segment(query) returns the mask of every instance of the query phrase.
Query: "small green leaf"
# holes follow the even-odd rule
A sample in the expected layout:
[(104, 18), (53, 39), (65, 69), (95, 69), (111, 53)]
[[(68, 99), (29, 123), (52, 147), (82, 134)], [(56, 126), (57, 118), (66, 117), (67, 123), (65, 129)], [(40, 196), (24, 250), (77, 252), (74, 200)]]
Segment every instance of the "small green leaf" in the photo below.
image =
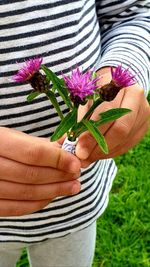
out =
[(45, 72), (46, 76), (48, 76), (54, 85), (55, 84), (60, 85), (64, 85), (64, 83), (63, 79), (58, 78), (56, 74), (51, 70), (49, 69), (44, 65), (41, 66), (43, 67), (41, 67), (44, 72)]
[(117, 119), (129, 113), (130, 112), (132, 111), (130, 109), (122, 108), (114, 108), (116, 109), (111, 109), (105, 112), (103, 112), (99, 114), (100, 116), (100, 120), (94, 122), (95, 124), (95, 126), (99, 126), (103, 124)]
[(82, 122), (93, 136), (97, 142), (102, 151), (107, 154), (108, 152), (108, 147), (104, 137), (100, 132), (93, 122), (94, 121), (83, 120)]
[(73, 127), (77, 120), (77, 109), (73, 109), (73, 111), (72, 111), (66, 115), (66, 116), (61, 122), (57, 128), (54, 133), (51, 137), (51, 141), (55, 141), (62, 137), (65, 133), (66, 133)]
[(52, 91), (48, 90), (46, 93), (47, 96), (53, 105), (57, 112), (60, 118), (63, 119), (64, 117), (62, 112), (58, 103), (55, 95)]
[(33, 91), (27, 96), (27, 101), (30, 102), (42, 93), (39, 92)]

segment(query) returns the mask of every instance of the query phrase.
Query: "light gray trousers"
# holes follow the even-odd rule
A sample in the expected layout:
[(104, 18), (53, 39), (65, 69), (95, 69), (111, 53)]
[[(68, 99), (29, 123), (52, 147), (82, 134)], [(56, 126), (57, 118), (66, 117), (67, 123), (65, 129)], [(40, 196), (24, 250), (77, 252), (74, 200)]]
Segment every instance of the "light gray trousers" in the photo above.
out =
[(30, 266), (35, 267), (91, 267), (94, 255), (95, 248), (96, 232), (96, 223), (95, 223), (80, 231), (58, 238), (50, 239), (46, 241), (39, 243), (27, 245), (18, 243), (4, 243), (0, 244), (0, 267), (12, 267), (16, 266), (16, 262), (21, 254), (22, 249), (26, 246), (28, 249), (28, 255)]

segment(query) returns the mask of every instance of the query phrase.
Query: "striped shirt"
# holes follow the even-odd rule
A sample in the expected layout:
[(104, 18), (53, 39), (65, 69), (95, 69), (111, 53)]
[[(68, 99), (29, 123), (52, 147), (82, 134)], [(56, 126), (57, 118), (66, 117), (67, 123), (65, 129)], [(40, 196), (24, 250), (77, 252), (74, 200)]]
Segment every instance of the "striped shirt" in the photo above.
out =
[[(60, 76), (62, 72), (69, 75), (71, 69), (77, 66), (82, 66), (83, 70), (95, 67), (98, 69), (105, 66), (115, 66), (121, 63), (125, 67), (130, 67), (133, 73), (138, 75), (138, 80), (147, 95), (150, 73), (149, 58), (150, 50), (149, 43), (150, 39), (149, 32), (150, 6), (150, 0), (144, 0), (139, 1), (133, 0), (100, 0), (98, 1), (90, 0), (0, 0), (0, 125), (7, 127), (16, 129), (35, 136), (48, 137), (53, 133), (60, 120), (56, 112), (45, 96), (41, 95), (30, 104), (27, 103), (26, 97), (32, 89), (27, 85), (17, 85), (11, 82), (11, 77), (17, 70), (17, 64), (35, 56), (42, 56), (45, 64)], [(0, 217), (0, 241), (17, 242), (38, 242), (50, 238), (62, 236), (86, 227), (98, 218), (104, 211), (108, 203), (109, 194), (113, 180), (116, 174), (116, 167), (112, 159), (96, 161), (86, 169), (82, 170), (80, 179), (82, 187), (80, 193), (74, 196), (64, 197), (57, 198), (42, 210), (29, 215), (13, 217)], [(63, 114), (67, 114), (68, 110), (61, 98), (58, 96), (57, 98)]]

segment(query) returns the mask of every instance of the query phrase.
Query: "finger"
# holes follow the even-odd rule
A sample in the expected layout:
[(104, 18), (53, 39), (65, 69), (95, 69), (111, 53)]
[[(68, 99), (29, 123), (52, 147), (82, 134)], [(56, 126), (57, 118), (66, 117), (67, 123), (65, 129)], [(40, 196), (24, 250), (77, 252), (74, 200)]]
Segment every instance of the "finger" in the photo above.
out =
[(78, 109), (78, 121), (82, 121), (81, 120), (83, 117), (87, 112), (91, 106), (93, 102), (94, 101), (90, 100), (84, 105), (80, 105)]
[(0, 157), (0, 179), (19, 183), (28, 184), (42, 184), (67, 181), (76, 179), (80, 176), (80, 172), (75, 173), (71, 173), (63, 172), (63, 171), (48, 167), (41, 167), (28, 165)]
[(119, 156), (127, 152), (137, 144), (143, 139), (148, 129), (148, 122), (146, 122), (140, 129), (137, 134), (136, 132), (135, 134), (130, 140), (122, 145), (117, 147), (116, 150), (112, 151), (109, 155), (110, 158)]
[[(138, 133), (142, 131), (141, 128), (144, 131), (144, 129), (143, 125), (145, 125), (145, 131), (144, 133), (143, 131), (143, 137), (149, 127), (150, 109), (148, 101), (145, 99), (145, 95), (143, 101), (141, 104), (135, 121), (134, 125), (133, 125), (129, 135), (126, 137), (127, 141), (123, 142), (120, 141), (119, 145), (114, 147), (114, 149), (111, 149), (109, 154), (115, 152), (116, 150), (119, 155), (119, 149), (120, 149), (124, 146), (124, 142), (125, 144), (129, 139), (129, 143), (130, 141), (132, 146), (132, 140), (136, 137), (138, 137)], [(147, 125), (147, 129), (146, 127)]]
[(49, 184), (43, 185), (39, 185), (21, 184), (4, 181), (0, 180), (0, 199), (24, 200), (29, 201), (34, 200), (32, 201), (38, 200), (36, 201), (42, 200), (46, 200), (53, 199), (59, 196), (67, 196), (75, 194), (79, 192), (80, 190), (80, 182), (75, 180), (76, 181), (70, 181), (66, 182)]
[[(83, 159), (87, 159), (94, 148), (97, 144), (97, 143), (93, 137), (89, 132), (85, 132), (85, 133), (81, 135), (77, 144), (76, 149), (76, 154), (78, 158)], [(91, 117), (91, 119), (96, 121), (97, 120), (99, 119), (99, 114), (102, 112), (104, 112), (113, 108), (120, 107), (122, 100), (124, 96), (124, 90), (120, 91), (116, 98), (113, 101), (109, 102), (104, 102), (96, 109)], [(114, 123), (114, 121), (110, 122), (105, 124), (98, 128), (100, 129), (100, 130), (103, 135), (109, 130)]]
[[(123, 154), (122, 150), (125, 151), (124, 153), (128, 151), (128, 149), (135, 145), (137, 142), (138, 139), (140, 141), (146, 133), (149, 127), (149, 121), (147, 116), (146, 113), (144, 117), (145, 119), (144, 123), (143, 120), (138, 120), (135, 122), (135, 126), (134, 126), (132, 131), (131, 131), (129, 136), (128, 137), (124, 142), (120, 142), (119, 145), (114, 147), (114, 149), (110, 150), (109, 149), (109, 154), (105, 154), (100, 151), (98, 145), (95, 148), (95, 149), (92, 154), (95, 155), (95, 160), (100, 159), (104, 159), (118, 156), (122, 154)], [(93, 157), (92, 162), (94, 159)], [(128, 142), (128, 147), (127, 145)], [(130, 142), (130, 146), (129, 144)], [(126, 151), (125, 149), (126, 147)]]
[(19, 201), (13, 200), (15, 201), (9, 200), (1, 200), (0, 198), (0, 217), (16, 216), (20, 216), (30, 214), (32, 213), (40, 210), (49, 204), (50, 201), (49, 200), (39, 201)]
[(26, 164), (38, 166), (43, 166), (56, 168), (61, 170), (65, 170), (68, 172), (76, 172), (77, 169), (80, 169), (80, 163), (78, 159), (73, 155), (63, 150), (59, 146), (55, 141), (55, 143), (49, 142), (43, 138), (33, 137), (35, 136), (30, 136), (24, 133), (19, 133), (14, 130), (2, 127), (0, 129), (0, 141), (1, 139), (0, 155), (7, 158)]
[(135, 146), (145, 135), (149, 127), (149, 123), (150, 122), (146, 121), (140, 127), (138, 131), (133, 133), (135, 134), (131, 136), (130, 137), (125, 143), (124, 143), (115, 148), (115, 149), (108, 154), (100, 153), (99, 150), (100, 152), (98, 145), (97, 146), (93, 152), (87, 160), (83, 161), (81, 161), (81, 164), (82, 168), (86, 168), (90, 164), (98, 159), (104, 159), (113, 158), (121, 155), (127, 152), (128, 152), (128, 150)]
[(131, 88), (126, 88), (125, 95), (125, 96), (122, 102), (122, 107), (127, 107), (125, 108), (131, 109), (131, 112), (115, 121), (111, 128), (105, 133), (105, 138), (108, 145), (110, 151), (116, 147), (120, 144), (125, 142), (125, 141), (128, 137), (130, 133), (134, 127), (134, 125), (138, 116), (139, 111), (143, 96), (143, 92), (140, 88), (139, 92), (135, 94), (135, 90), (137, 90), (138, 92), (138, 88), (135, 88), (134, 86)]

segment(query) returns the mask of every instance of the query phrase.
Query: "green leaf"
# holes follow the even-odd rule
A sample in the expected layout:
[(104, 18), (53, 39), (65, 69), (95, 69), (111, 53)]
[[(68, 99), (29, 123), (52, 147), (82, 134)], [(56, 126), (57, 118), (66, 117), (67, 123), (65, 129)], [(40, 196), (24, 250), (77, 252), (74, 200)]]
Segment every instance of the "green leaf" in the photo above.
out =
[(86, 126), (83, 124), (82, 119), (80, 122), (76, 123), (72, 129), (72, 130), (75, 134), (76, 138), (77, 137), (82, 133), (87, 130)]
[(64, 84), (64, 83), (63, 79), (58, 78), (56, 74), (45, 66), (46, 65), (42, 65), (42, 67), (41, 67), (44, 72), (45, 72), (46, 76), (48, 76), (54, 85), (55, 84), (56, 84), (60, 86), (60, 85), (63, 86)]
[(90, 121), (86, 120), (83, 120), (83, 124), (85, 125), (87, 129), (93, 136), (97, 142), (102, 151), (107, 154), (108, 152), (108, 147), (104, 137), (98, 129), (93, 122), (94, 121), (88, 120)]
[(48, 90), (46, 93), (47, 96), (50, 100), (57, 112), (60, 118), (63, 119), (64, 117), (62, 112), (58, 103), (55, 95), (52, 91)]
[(51, 137), (51, 141), (55, 141), (62, 137), (65, 133), (66, 133), (73, 127), (77, 120), (77, 109), (74, 108), (73, 111), (72, 111), (66, 115), (66, 116), (61, 122), (57, 128), (54, 133)]
[(100, 120), (94, 122), (95, 124), (95, 126), (99, 126), (103, 124), (117, 119), (129, 113), (130, 112), (132, 111), (130, 109), (122, 108), (114, 108), (116, 109), (111, 109), (105, 112), (103, 112), (99, 114), (100, 116)]
[[(110, 121), (111, 121), (115, 120), (131, 111), (131, 110), (123, 108), (115, 108), (117, 109), (112, 109), (108, 111), (104, 112), (98, 115), (100, 115), (101, 116), (100, 120), (97, 121), (89, 120), (97, 127), (101, 125)], [(85, 126), (82, 121), (82, 120), (76, 124), (73, 128), (72, 130), (76, 133), (76, 137), (80, 136), (79, 135), (87, 130)]]
[(27, 101), (30, 102), (42, 93), (39, 92), (33, 91), (27, 96)]
[(48, 78), (48, 80), (52, 81), (53, 87), (52, 86), (53, 93), (57, 88), (57, 90), (59, 94), (62, 98), (68, 107), (72, 109), (73, 107), (71, 101), (69, 97), (67, 88), (65, 86), (64, 80), (57, 77), (58, 76), (54, 73), (44, 65), (42, 65), (42, 68)]

